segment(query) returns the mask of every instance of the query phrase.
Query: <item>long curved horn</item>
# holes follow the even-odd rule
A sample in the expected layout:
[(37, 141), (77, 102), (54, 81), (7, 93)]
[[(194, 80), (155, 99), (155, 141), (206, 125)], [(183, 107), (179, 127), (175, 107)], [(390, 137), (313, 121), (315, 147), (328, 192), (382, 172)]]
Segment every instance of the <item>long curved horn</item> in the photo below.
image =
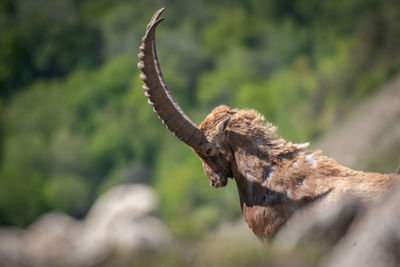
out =
[(204, 135), (199, 129), (197, 125), (185, 114), (173, 98), (168, 89), (160, 68), (157, 55), (155, 41), (155, 32), (156, 28), (163, 19), (159, 19), (160, 16), (165, 9), (164, 7), (155, 13), (147, 27), (146, 33), (142, 39), (142, 43), (140, 47), (141, 52), (138, 54), (139, 60), (138, 67), (141, 71), (140, 77), (144, 83), (142, 87), (145, 91), (145, 95), (148, 99), (148, 103), (153, 106), (154, 111), (170, 131), (174, 133), (177, 137), (196, 151), (201, 151), (204, 146), (202, 146), (208, 142)]

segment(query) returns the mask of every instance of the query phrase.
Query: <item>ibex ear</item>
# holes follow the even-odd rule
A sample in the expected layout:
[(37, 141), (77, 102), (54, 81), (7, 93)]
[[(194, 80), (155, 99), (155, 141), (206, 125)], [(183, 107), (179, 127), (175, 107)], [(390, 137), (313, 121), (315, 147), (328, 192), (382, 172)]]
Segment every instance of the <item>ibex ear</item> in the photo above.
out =
[(218, 124), (216, 128), (217, 128), (217, 135), (219, 135), (223, 134), (228, 125), (230, 121), (230, 117), (228, 117), (222, 121)]

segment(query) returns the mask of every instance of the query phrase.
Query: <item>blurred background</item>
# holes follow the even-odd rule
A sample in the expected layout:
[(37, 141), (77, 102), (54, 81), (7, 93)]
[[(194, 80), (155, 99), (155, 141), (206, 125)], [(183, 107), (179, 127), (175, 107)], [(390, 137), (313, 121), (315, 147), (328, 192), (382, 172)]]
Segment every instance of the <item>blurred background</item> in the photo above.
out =
[[(0, 224), (5, 229), (27, 229), (38, 217), (51, 211), (80, 223), (90, 219), (88, 213), (96, 199), (107, 191), (121, 190), (121, 185), (143, 184), (127, 195), (149, 190), (151, 206), (145, 213), (158, 221), (164, 246), (171, 239), (189, 243), (207, 239), (209, 233), (242, 219), (235, 183), (230, 182), (226, 188), (217, 190), (210, 187), (199, 160), (187, 146), (180, 142), (161, 124), (144, 97), (136, 65), (139, 44), (151, 15), (161, 7), (167, 6), (166, 19), (157, 31), (157, 48), (164, 75), (175, 99), (197, 124), (217, 105), (225, 104), (231, 107), (256, 109), (277, 126), (280, 135), (293, 142), (308, 142), (345, 165), (370, 171), (393, 172), (400, 162), (400, 78), (396, 77), (400, 70), (400, 2), (396, 0), (348, 0), (330, 1), (308, 0), (224, 0), (220, 1), (176, 0), (165, 1), (157, 0), (0, 0)], [(182, 262), (198, 259), (192, 255)], [(253, 236), (250, 230), (243, 235)]]

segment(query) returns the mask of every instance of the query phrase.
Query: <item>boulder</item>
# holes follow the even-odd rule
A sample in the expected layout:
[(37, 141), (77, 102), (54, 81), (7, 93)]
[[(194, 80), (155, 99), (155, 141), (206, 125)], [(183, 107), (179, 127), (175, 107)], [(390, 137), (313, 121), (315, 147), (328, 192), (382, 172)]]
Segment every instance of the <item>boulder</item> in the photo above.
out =
[(357, 226), (353, 229), (343, 238), (340, 241), (324, 260), (324, 266), (333, 267), (361, 266), (368, 267), (373, 267), (377, 266), (384, 267), (396, 267), (400, 266), (400, 210), (399, 206), (400, 200), (400, 186), (397, 186), (391, 190), (373, 207), (369, 209), (365, 215), (357, 220)]
[(169, 242), (170, 236), (164, 224), (158, 219), (153, 216), (157, 201), (155, 194), (150, 187), (143, 185), (121, 185), (108, 191), (97, 200), (83, 221), (79, 221), (61, 212), (52, 212), (42, 215), (25, 231), (6, 227), (0, 228), (0, 266), (97, 266), (115, 258), (120, 262), (131, 259), (136, 254), (143, 251), (158, 250)]
[(141, 250), (158, 249), (165, 245), (170, 239), (169, 233), (163, 223), (152, 215), (156, 207), (157, 200), (154, 192), (150, 187), (143, 185), (121, 185), (110, 190), (100, 197), (92, 207), (84, 221), (85, 231), (82, 237), (83, 246), (87, 255), (92, 255), (96, 257), (112, 252), (121, 256), (126, 255), (130, 257), (133, 253)]
[(55, 266), (61, 263), (67, 266), (76, 266), (80, 264), (80, 237), (83, 231), (82, 223), (63, 213), (59, 212), (50, 212), (39, 217), (26, 231), (23, 238), (26, 254), (30, 263), (34, 266)]
[(0, 266), (14, 267), (19, 266), (17, 267), (24, 266), (28, 266), (27, 256), (26, 258), (24, 243), (23, 240), (23, 236), (24, 232), (22, 230), (12, 227), (2, 227), (0, 230)]

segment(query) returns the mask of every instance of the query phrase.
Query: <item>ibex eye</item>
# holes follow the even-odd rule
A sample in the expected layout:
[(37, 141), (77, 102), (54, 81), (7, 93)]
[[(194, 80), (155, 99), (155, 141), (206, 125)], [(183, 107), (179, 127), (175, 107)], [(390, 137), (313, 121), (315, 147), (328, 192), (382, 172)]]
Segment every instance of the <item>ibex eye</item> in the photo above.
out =
[(211, 154), (212, 149), (210, 148), (206, 151), (206, 154), (209, 154), (207, 155)]

